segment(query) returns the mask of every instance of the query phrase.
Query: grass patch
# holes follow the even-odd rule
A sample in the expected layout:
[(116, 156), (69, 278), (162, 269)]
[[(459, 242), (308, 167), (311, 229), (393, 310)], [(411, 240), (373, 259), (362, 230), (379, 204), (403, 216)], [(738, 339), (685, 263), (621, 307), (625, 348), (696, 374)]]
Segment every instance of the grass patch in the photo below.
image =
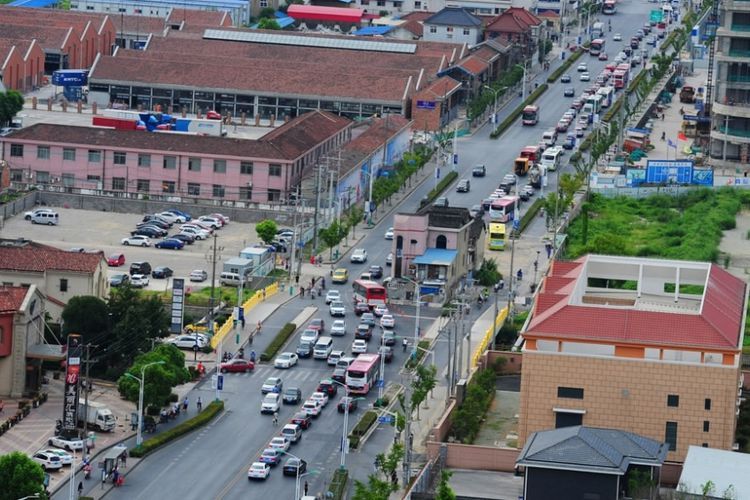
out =
[(164, 445), (204, 425), (208, 423), (224, 409), (224, 401), (213, 401), (208, 405), (197, 415), (179, 424), (175, 427), (146, 440), (139, 446), (132, 448), (129, 453), (131, 457), (142, 457)]
[(681, 196), (657, 195), (642, 199), (623, 197), (609, 199), (594, 195), (581, 215), (574, 220), (569, 229), (566, 257), (573, 259), (589, 253), (716, 262), (719, 256), (719, 246), (723, 230), (734, 229), (736, 215), (743, 205), (747, 206), (750, 201), (750, 193), (729, 189), (698, 189)]
[(560, 65), (547, 79), (547, 83), (551, 84), (556, 82), (560, 77), (564, 73), (582, 56), (584, 52), (582, 49), (578, 49), (576, 52), (569, 56), (569, 58)]
[(490, 135), (491, 139), (496, 139), (508, 128), (512, 125), (521, 114), (524, 108), (528, 105), (532, 104), (545, 92), (548, 87), (548, 84), (544, 83), (532, 92), (525, 101), (524, 101), (516, 108), (513, 111)]
[(354, 449), (358, 448), (359, 443), (361, 439), (367, 432), (370, 428), (377, 420), (377, 414), (374, 410), (369, 410), (364, 413), (358, 422), (351, 431), (349, 437), (350, 443), (350, 447)]
[(297, 325), (293, 323), (286, 323), (276, 335), (274, 339), (260, 357), (260, 361), (266, 362), (275, 357), (278, 352), (283, 346), (288, 339), (297, 329)]
[[(238, 287), (220, 286), (214, 287), (214, 305), (218, 305), (220, 301), (224, 301), (227, 305), (232, 307), (237, 305)], [(191, 290), (189, 294), (186, 294), (186, 305), (197, 307), (209, 307), (211, 291), (210, 287)], [(139, 293), (146, 297), (153, 296), (157, 296), (163, 303), (171, 303), (171, 291), (162, 291), (140, 290)], [(243, 288), (243, 303), (253, 296), (256, 290), (254, 287), (249, 286)], [(287, 274), (282, 269), (281, 272)]]
[(340, 500), (344, 499), (347, 490), (346, 486), (348, 481), (348, 471), (345, 469), (339, 469), (334, 472), (333, 477), (330, 484), (328, 490), (334, 495), (330, 498), (333, 500)]

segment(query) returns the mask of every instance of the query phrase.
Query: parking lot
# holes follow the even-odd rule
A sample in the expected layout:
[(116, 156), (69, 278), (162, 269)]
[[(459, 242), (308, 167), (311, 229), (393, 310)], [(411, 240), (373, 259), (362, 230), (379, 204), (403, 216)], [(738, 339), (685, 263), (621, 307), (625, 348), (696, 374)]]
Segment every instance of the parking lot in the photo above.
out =
[[(121, 240), (129, 235), (143, 218), (143, 215), (90, 211), (52, 207), (59, 213), (59, 226), (45, 226), (33, 224), (20, 214), (6, 221), (0, 232), (2, 238), (23, 238), (62, 249), (83, 248), (87, 251), (103, 251), (106, 257), (113, 253), (122, 252), (125, 256), (125, 265), (118, 268), (109, 267), (109, 276), (120, 273), (127, 273), (131, 262), (148, 261), (152, 267), (167, 266), (174, 271), (174, 277), (186, 278), (193, 269), (205, 269), (209, 275), (209, 281), (190, 285), (196, 287), (210, 286), (212, 248), (212, 238), (187, 245), (181, 250), (158, 249), (153, 246), (159, 239), (152, 239), (152, 246), (145, 248), (121, 245)], [(237, 256), (242, 249), (259, 242), (254, 224), (231, 222), (217, 231), (217, 279), (222, 270), (222, 262)], [(151, 279), (147, 290), (165, 290), (171, 287), (171, 279)], [(170, 236), (180, 231), (176, 223), (169, 231)]]

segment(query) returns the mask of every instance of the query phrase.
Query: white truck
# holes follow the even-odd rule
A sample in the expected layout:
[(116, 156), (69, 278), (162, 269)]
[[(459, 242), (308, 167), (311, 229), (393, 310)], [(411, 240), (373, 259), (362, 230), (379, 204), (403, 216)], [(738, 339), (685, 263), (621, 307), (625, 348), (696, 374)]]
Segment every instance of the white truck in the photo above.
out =
[(114, 416), (108, 407), (104, 404), (92, 401), (88, 401), (88, 411), (86, 411), (85, 399), (79, 399), (78, 414), (79, 423), (84, 421), (88, 422), (88, 425), (97, 428), (102, 431), (109, 432), (113, 431), (115, 429), (116, 423)]
[(603, 36), (604, 32), (604, 23), (602, 22), (596, 22), (592, 24), (591, 33), (594, 38), (598, 38)]

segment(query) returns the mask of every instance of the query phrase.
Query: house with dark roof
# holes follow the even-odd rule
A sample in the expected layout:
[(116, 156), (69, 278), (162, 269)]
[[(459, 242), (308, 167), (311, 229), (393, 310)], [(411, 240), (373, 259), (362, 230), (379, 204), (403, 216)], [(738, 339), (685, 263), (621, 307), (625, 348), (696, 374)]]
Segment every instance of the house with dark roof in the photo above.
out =
[(61, 361), (63, 357), (62, 346), (46, 344), (44, 339), (46, 304), (44, 295), (36, 285), (31, 284), (27, 286), (0, 286), (0, 400), (4, 398), (18, 398), (31, 395), (39, 391), (42, 383), (42, 361)]
[(109, 295), (109, 284), (107, 276), (107, 265), (102, 251), (84, 252), (64, 250), (25, 239), (0, 239), (0, 282), (3, 286), (26, 287), (34, 285), (45, 295), (46, 310), (55, 322), (59, 321), (62, 310), (70, 299), (75, 296), (88, 295), (106, 299)]
[(747, 301), (747, 284), (714, 263), (597, 255), (588, 255), (573, 261), (555, 261), (542, 283), (519, 342), (523, 352), (519, 436), (521, 444), (535, 432), (545, 429), (582, 425), (617, 429), (639, 434), (668, 444), (668, 461), (683, 462), (690, 444), (728, 450), (733, 448), (740, 381), (740, 366)]
[(429, 41), (436, 41), (454, 43), (465, 43), (471, 46), (477, 44), (482, 38), (482, 20), (461, 7), (448, 6), (423, 21), (423, 26), (424, 40)]
[[(419, 294), (424, 301), (436, 304), (442, 304), (450, 298), (468, 272), (478, 269), (483, 259), (485, 235), (485, 226), (481, 218), (473, 218), (466, 207), (454, 207), (426, 205), (416, 213), (397, 213), (394, 218), (394, 236), (392, 247), (393, 263), (391, 269), (391, 276), (394, 281), (404, 278), (407, 284), (394, 293), (408, 289), (414, 290), (414, 283), (419, 283)], [(393, 295), (396, 300), (410, 297), (400, 297)]]
[(524, 470), (524, 482), (523, 499), (528, 500), (575, 500), (589, 498), (604, 500), (618, 500), (624, 497), (644, 499), (659, 499), (659, 484), (661, 467), (667, 456), (668, 447), (665, 443), (630, 432), (615, 429), (574, 426), (535, 432), (528, 439), (516, 462), (516, 467)]
[(501, 39), (506, 42), (511, 43), (527, 58), (534, 56), (538, 49), (539, 42), (544, 37), (542, 21), (523, 7), (511, 7), (499, 15), (486, 26), (484, 34), (485, 40), (494, 39)]

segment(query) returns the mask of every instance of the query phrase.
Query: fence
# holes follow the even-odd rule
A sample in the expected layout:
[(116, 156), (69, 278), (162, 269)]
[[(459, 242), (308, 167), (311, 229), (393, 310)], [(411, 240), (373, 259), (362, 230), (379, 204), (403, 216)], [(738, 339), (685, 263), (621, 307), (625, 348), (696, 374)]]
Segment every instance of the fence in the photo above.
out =
[[(277, 282), (260, 290), (258, 290), (242, 305), (245, 315), (266, 298), (275, 295), (279, 290), (279, 286)], [(234, 326), (234, 319), (230, 316), (219, 328), (211, 340), (211, 347), (215, 349), (219, 345)]]
[(20, 213), (31, 210), (35, 207), (37, 200), (37, 192), (31, 192), (19, 198), (4, 204), (0, 205), (0, 228), (2, 227), (4, 221)]
[(658, 194), (673, 196), (678, 196), (686, 194), (695, 189), (704, 189), (706, 186), (656, 186), (654, 187), (611, 188), (591, 188), (591, 192), (609, 198), (613, 198), (621, 196), (625, 196), (639, 199), (644, 198)]

